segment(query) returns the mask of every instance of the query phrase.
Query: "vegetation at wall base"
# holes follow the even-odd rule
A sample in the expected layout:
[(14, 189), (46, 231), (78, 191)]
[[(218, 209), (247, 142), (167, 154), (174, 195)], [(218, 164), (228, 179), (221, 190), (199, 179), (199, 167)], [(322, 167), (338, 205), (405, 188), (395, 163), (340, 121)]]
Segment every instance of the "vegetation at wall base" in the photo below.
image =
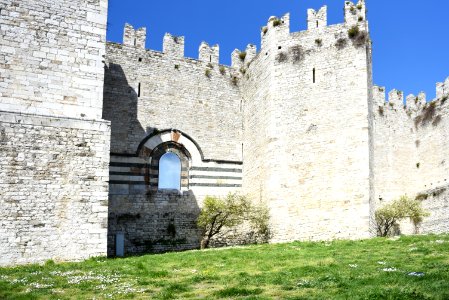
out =
[[(399, 224), (398, 222), (404, 219), (410, 219), (413, 223), (416, 230), (423, 219), (423, 218), (429, 216), (430, 214), (422, 208), (421, 202), (418, 198), (412, 199), (405, 195), (397, 199), (396, 199), (391, 202), (384, 205), (376, 210), (375, 215), (375, 219), (377, 227), (377, 232), (378, 236), (385, 237), (389, 235), (394, 235), (394, 228), (399, 228)], [(419, 162), (416, 167), (419, 168)]]
[(43, 265), (33, 265), (11, 268), (0, 268), (0, 299), (279, 299), (449, 299), (449, 235), (430, 235), (372, 239), (360, 241), (298, 242), (283, 244), (271, 244), (149, 255), (119, 259), (94, 258), (81, 263), (65, 263), (57, 264), (51, 261)]

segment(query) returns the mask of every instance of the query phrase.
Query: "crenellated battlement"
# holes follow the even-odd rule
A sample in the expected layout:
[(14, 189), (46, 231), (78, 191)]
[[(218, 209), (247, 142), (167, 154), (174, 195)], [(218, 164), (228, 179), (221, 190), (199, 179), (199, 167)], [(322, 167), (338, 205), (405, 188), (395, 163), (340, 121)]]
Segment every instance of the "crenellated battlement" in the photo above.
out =
[[(391, 90), (388, 94), (388, 100), (386, 99), (385, 92), (385, 87), (373, 86), (373, 96), (374, 104), (381, 106), (388, 102), (391, 107), (396, 107), (400, 105), (404, 105), (408, 110), (415, 111), (421, 109), (425, 107), (427, 103), (427, 97), (424, 92), (420, 92), (418, 95), (410, 94), (406, 97), (404, 104), (404, 97), (403, 92), (395, 89)], [(449, 76), (444, 82), (440, 82), (436, 83), (436, 98), (430, 101), (431, 102), (441, 100), (442, 104), (446, 101), (449, 96)]]
[(403, 92), (395, 89), (392, 89), (388, 94), (388, 103), (389, 101), (390, 105), (397, 106), (403, 106), (404, 96)]
[(314, 30), (312, 29), (322, 28), (327, 26), (327, 6), (322, 6), (317, 12), (313, 9), (308, 9), (307, 12), (307, 18), (308, 30)]
[[(266, 49), (280, 41), (288, 39), (291, 35), (290, 28), (290, 14), (287, 13), (281, 17), (271, 16), (268, 20), (266, 26), (261, 27), (261, 49)], [(366, 16), (366, 8), (364, 0), (359, 0), (356, 5), (350, 1), (345, 1), (344, 13), (345, 15), (345, 23), (340, 25), (347, 25), (351, 26), (356, 25), (365, 24)], [(310, 32), (312, 35), (318, 29), (322, 29), (329, 28), (327, 20), (327, 6), (324, 6), (317, 10), (313, 9), (307, 9), (307, 30), (300, 32), (302, 37), (304, 33)], [(146, 27), (135, 29), (131, 24), (125, 24), (123, 39), (123, 45), (130, 46), (139, 49), (145, 49), (146, 35)], [(176, 36), (166, 33), (163, 39), (163, 53), (169, 56), (177, 58), (183, 58), (185, 51), (185, 40), (184, 36)], [(255, 45), (249, 45), (245, 51), (234, 50), (231, 56), (231, 66), (234, 68), (240, 68), (257, 56), (257, 49)], [(198, 61), (219, 64), (219, 45), (210, 46), (207, 42), (202, 42), (199, 47)], [(441, 89), (449, 85), (441, 83)], [(241, 59), (244, 55), (248, 56), (243, 59)]]
[(213, 46), (209, 46), (209, 44), (203, 41), (200, 45), (199, 50), (199, 61), (201, 61), (215, 64), (219, 64), (219, 45), (217, 44)]
[(366, 19), (366, 5), (364, 0), (359, 0), (357, 4), (354, 3), (350, 1), (345, 1), (344, 15), (345, 23), (350, 26), (353, 26), (358, 24), (358, 22), (365, 21)]
[(134, 29), (132, 25), (126, 23), (124, 29), (123, 40), (123, 44), (127, 46), (130, 46), (142, 49), (145, 49), (146, 37), (146, 28), (142, 27), (138, 29)]
[(252, 60), (256, 57), (257, 53), (257, 48), (256, 46), (252, 44), (248, 44), (244, 52), (238, 49), (236, 49), (232, 52), (231, 57), (231, 67), (235, 69), (239, 69), (244, 68), (249, 65)]
[(290, 14), (288, 13), (281, 17), (271, 16), (268, 20), (267, 25), (261, 28), (261, 48), (267, 48), (269, 42), (273, 40), (285, 38), (289, 36), (290, 32)]
[(436, 85), (436, 94), (437, 98), (442, 98), (446, 96), (449, 96), (449, 78), (448, 76), (444, 82), (438, 82)]
[(171, 33), (167, 33), (164, 35), (163, 44), (163, 53), (173, 57), (180, 58), (184, 57), (184, 49), (185, 37), (183, 36), (176, 36), (169, 34)]

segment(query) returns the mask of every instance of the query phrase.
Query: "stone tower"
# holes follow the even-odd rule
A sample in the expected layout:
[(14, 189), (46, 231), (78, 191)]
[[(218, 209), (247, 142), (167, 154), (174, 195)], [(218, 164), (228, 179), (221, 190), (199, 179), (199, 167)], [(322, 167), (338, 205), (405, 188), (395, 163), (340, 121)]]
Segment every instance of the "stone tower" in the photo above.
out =
[(110, 122), (102, 120), (104, 64), (107, 12), (107, 0), (67, 0), (49, 1), (27, 0), (1, 0), (0, 79), (0, 265), (36, 262), (48, 259), (75, 260), (106, 254), (108, 191), (108, 175), (110, 132)]
[(345, 5), (345, 23), (327, 26), (326, 6), (317, 11), (308, 10), (307, 31), (290, 33), (290, 19), (288, 14), (281, 18), (271, 17), (261, 33), (262, 48), (256, 57), (244, 62), (245, 74), (242, 79), (241, 89), (243, 97), (243, 152), (244, 170), (243, 191), (254, 199), (267, 204), (270, 210), (273, 241), (285, 241), (299, 239), (362, 238), (369, 237), (370, 170), (370, 128), (369, 124), (372, 80), (371, 75), (371, 49), (364, 0), (356, 5), (347, 1)]

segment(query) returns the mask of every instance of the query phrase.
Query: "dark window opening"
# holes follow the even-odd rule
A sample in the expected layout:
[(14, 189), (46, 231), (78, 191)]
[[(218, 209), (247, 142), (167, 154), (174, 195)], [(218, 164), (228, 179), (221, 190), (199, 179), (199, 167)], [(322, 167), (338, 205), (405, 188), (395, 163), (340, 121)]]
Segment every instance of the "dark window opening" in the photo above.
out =
[(209, 59), (211, 63), (212, 61), (212, 57), (211, 54), (209, 58), (211, 59)]
[(137, 44), (137, 40), (138, 39), (134, 38), (134, 46), (138, 45)]
[(141, 83), (138, 83), (138, 94), (137, 92), (139, 98), (141, 95)]
[(317, 82), (316, 81), (316, 71), (314, 67), (313, 69), (313, 83)]
[(278, 46), (279, 51), (281, 49), (283, 48), (280, 46)]
[(317, 29), (319, 26), (319, 21), (317, 19), (316, 23)]
[(138, 61), (141, 62), (142, 62), (142, 58), (139, 58)]

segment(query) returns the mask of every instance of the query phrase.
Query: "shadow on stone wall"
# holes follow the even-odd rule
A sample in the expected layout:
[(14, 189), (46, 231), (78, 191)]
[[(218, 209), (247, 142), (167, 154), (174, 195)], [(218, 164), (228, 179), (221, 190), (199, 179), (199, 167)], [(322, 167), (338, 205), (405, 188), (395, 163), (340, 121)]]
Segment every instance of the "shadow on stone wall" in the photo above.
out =
[[(103, 98), (103, 119), (111, 121), (111, 153), (135, 154), (135, 150), (129, 141), (141, 140), (148, 134), (138, 120), (138, 87), (139, 82), (130, 83), (127, 78), (121, 66), (117, 64), (110, 63), (109, 66), (105, 66), (105, 74)], [(153, 129), (148, 127), (151, 133)]]
[(147, 195), (111, 195), (109, 210), (109, 221), (108, 256), (115, 256), (115, 233), (119, 232), (124, 233), (125, 239), (125, 251), (126, 255), (130, 255), (149, 253), (157, 253), (171, 251), (177, 251), (194, 249), (198, 249), (200, 245), (201, 233), (196, 224), (196, 220), (200, 211), (196, 198), (191, 192), (185, 192), (181, 195), (178, 191), (170, 190), (163, 190)]
[[(200, 247), (201, 232), (195, 224), (200, 211), (196, 197), (191, 191), (181, 193), (175, 190), (168, 190), (150, 191), (148, 173), (149, 164), (148, 153), (139, 159), (136, 153), (136, 145), (132, 145), (130, 141), (141, 141), (158, 128), (143, 128), (138, 119), (138, 83), (130, 83), (120, 65), (112, 63), (105, 67), (104, 103), (103, 118), (111, 121), (111, 151), (113, 158), (119, 156), (122, 169), (111, 173), (116, 179), (118, 175), (121, 183), (110, 183), (108, 215), (108, 256), (116, 256), (116, 233), (123, 233), (125, 240), (125, 255), (132, 255), (196, 249)], [(134, 176), (146, 178), (144, 182), (136, 182)]]

